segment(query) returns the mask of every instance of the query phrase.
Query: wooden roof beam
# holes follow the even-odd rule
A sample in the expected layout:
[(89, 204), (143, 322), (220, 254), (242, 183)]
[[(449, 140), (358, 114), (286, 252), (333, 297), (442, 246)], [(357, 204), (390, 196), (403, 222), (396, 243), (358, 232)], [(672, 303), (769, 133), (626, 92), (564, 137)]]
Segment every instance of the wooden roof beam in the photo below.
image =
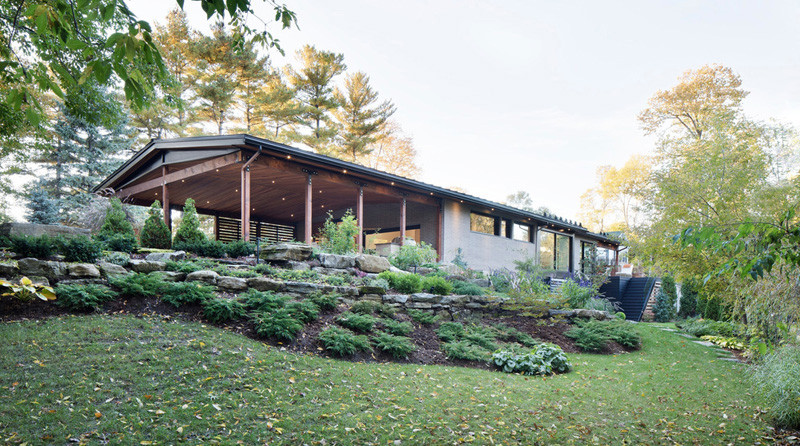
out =
[(161, 186), (166, 183), (170, 183), (186, 179), (224, 167), (241, 162), (241, 151), (240, 151), (206, 161), (168, 174), (164, 176), (123, 188), (117, 191), (117, 196), (126, 197), (132, 196)]

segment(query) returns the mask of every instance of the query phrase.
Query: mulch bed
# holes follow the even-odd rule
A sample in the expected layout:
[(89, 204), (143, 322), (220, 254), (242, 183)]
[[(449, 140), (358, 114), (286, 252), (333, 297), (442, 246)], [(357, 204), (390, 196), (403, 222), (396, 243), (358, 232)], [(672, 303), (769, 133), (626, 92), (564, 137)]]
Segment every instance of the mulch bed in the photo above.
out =
[[(119, 299), (106, 303), (98, 312), (109, 314), (154, 315), (214, 325), (272, 345), (276, 347), (299, 353), (312, 353), (317, 355), (358, 362), (392, 362), (431, 365), (443, 365), (493, 369), (492, 365), (486, 363), (448, 359), (441, 350), (441, 342), (435, 332), (438, 323), (427, 325), (416, 324), (406, 313), (397, 313), (395, 319), (411, 322), (415, 328), (409, 336), (419, 348), (404, 360), (399, 360), (380, 352), (357, 354), (348, 358), (341, 358), (331, 355), (323, 349), (317, 338), (320, 332), (329, 326), (335, 325), (335, 320), (346, 308), (342, 305), (333, 311), (321, 314), (319, 319), (307, 325), (301, 335), (290, 343), (261, 339), (255, 332), (253, 324), (247, 320), (226, 324), (212, 324), (203, 319), (201, 305), (189, 305), (177, 308), (156, 298), (134, 298), (130, 299)], [(578, 353), (579, 349), (574, 344), (572, 340), (563, 334), (572, 326), (560, 319), (521, 316), (510, 314), (486, 314), (479, 319), (486, 325), (504, 324), (529, 334), (534, 338), (558, 345), (567, 353)], [(35, 320), (71, 314), (55, 304), (38, 300), (25, 303), (14, 300), (0, 299), (0, 321)], [(602, 354), (621, 354), (628, 350), (614, 342), (610, 342)], [(220, 296), (230, 298), (235, 296), (224, 294)]]

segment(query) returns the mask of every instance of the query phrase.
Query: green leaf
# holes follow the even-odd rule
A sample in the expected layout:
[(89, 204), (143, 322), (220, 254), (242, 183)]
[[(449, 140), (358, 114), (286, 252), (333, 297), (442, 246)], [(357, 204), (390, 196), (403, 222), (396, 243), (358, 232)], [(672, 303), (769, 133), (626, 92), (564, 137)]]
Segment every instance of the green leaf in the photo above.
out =
[(97, 81), (101, 84), (105, 84), (108, 80), (111, 74), (111, 66), (107, 63), (100, 61), (98, 61), (93, 64), (94, 70), (94, 74)]
[(73, 50), (77, 50), (82, 49), (87, 47), (86, 43), (80, 40), (71, 37), (67, 40), (66, 44), (67, 48)]

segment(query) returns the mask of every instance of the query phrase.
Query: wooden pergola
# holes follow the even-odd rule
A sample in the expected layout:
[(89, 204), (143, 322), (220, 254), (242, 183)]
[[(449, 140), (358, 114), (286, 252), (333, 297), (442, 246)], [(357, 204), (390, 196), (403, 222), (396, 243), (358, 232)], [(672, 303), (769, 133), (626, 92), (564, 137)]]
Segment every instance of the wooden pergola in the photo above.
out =
[(359, 253), (363, 250), (365, 205), (393, 203), (398, 206), (397, 221), (403, 241), (406, 237), (407, 203), (412, 202), (428, 206), (436, 215), (438, 232), (435, 247), (441, 256), (442, 224), (442, 201), (431, 192), (413, 187), (418, 182), (247, 135), (153, 140), (94, 190), (111, 189), (116, 196), (133, 204), (149, 205), (156, 200), (162, 201), (165, 221), (171, 228), (170, 210), (179, 208), (188, 198), (194, 199), (199, 213), (220, 217), (237, 218), (241, 221), (241, 238), (251, 240), (251, 220), (294, 226), (303, 225), (302, 240), (312, 243), (315, 221), (330, 210), (354, 209), (359, 228)]

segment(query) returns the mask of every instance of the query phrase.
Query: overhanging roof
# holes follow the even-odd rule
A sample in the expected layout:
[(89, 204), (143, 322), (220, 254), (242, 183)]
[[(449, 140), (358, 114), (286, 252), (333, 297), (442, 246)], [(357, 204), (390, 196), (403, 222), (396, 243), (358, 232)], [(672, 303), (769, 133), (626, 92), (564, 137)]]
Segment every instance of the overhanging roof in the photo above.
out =
[(297, 163), (326, 168), (336, 172), (345, 172), (356, 179), (381, 182), (396, 188), (439, 198), (445, 198), (464, 203), (487, 210), (492, 209), (493, 214), (531, 221), (592, 238), (598, 241), (615, 245), (620, 244), (605, 234), (592, 233), (578, 223), (550, 215), (545, 215), (520, 209), (474, 196), (345, 161), (311, 152), (247, 134), (208, 136), (152, 140), (101, 183), (92, 190), (96, 192), (106, 189), (118, 189), (133, 182), (161, 166), (201, 159), (205, 157), (229, 154), (240, 150), (274, 155)]

